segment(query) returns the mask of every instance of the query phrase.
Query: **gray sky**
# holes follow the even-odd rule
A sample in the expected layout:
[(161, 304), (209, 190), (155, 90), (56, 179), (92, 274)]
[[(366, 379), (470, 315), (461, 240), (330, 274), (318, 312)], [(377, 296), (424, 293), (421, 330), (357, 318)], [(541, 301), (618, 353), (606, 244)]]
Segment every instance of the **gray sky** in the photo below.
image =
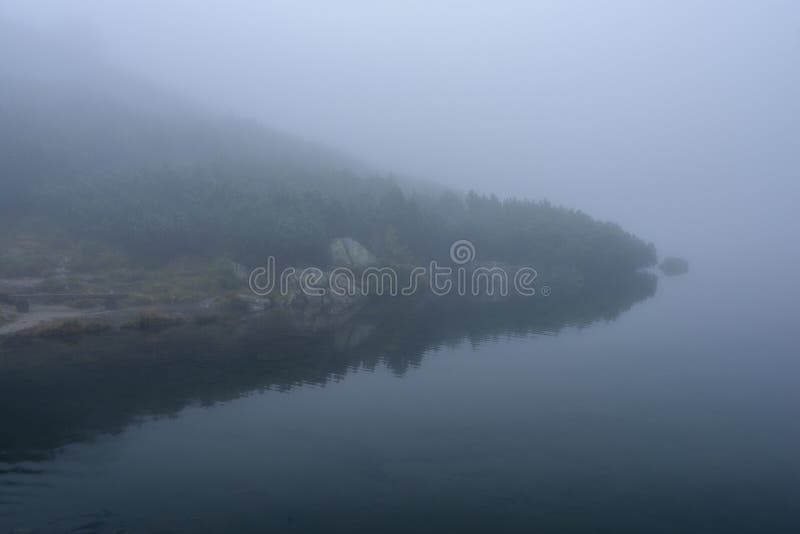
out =
[(257, 118), (273, 126), (341, 148), (382, 169), (506, 196), (544, 197), (616, 222), (658, 244), (662, 252), (695, 253), (712, 246), (735, 248), (795, 249), (797, 220), (792, 211), (800, 196), (800, 3), (793, 1), (505, 1), (286, 1), (34, 0), (0, 0), (0, 15), (76, 36), (103, 48), (113, 60), (169, 88), (216, 109)]

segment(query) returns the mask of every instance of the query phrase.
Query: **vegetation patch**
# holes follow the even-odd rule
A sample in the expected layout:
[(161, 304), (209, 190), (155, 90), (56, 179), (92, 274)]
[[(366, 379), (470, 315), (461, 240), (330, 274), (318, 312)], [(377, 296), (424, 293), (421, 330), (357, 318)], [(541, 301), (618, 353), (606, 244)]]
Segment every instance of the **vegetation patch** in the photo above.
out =
[(137, 317), (123, 324), (123, 328), (143, 330), (156, 330), (179, 325), (185, 323), (186, 319), (180, 315), (167, 313), (157, 310), (146, 310), (139, 313)]
[(10, 323), (13, 319), (12, 317), (2, 312), (0, 312), (0, 326)]
[(197, 315), (193, 317), (193, 323), (199, 326), (217, 323), (221, 320), (220, 315), (211, 313), (203, 313)]
[(111, 329), (110, 324), (79, 318), (71, 318), (41, 325), (25, 333), (36, 337), (53, 338), (70, 338), (84, 335), (101, 333)]

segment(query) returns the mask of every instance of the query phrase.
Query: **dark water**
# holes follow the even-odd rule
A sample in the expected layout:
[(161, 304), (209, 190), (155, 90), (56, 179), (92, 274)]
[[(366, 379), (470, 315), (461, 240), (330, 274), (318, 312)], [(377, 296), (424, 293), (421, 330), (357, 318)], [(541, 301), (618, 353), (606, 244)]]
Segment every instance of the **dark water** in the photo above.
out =
[(5, 347), (0, 354), (0, 532), (24, 527), (41, 532), (307, 532), (311, 531), (722, 532), (800, 532), (800, 395), (795, 320), (781, 301), (757, 288), (718, 283), (710, 273), (694, 272), (678, 279), (639, 280), (578, 301), (543, 305), (532, 311), (497, 306), (475, 310), (460, 305), (371, 313), (335, 331), (303, 333), (257, 321), (171, 330), (147, 336), (109, 336), (78, 341)]

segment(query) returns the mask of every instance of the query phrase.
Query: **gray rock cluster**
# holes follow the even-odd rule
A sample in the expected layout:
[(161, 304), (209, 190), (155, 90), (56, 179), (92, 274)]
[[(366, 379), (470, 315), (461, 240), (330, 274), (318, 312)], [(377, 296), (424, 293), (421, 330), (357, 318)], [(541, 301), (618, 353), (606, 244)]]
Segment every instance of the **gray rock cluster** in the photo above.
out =
[[(303, 269), (297, 267), (295, 273), (287, 276), (283, 288), (278, 281), (275, 289), (276, 293), (269, 296), (261, 296), (250, 293), (240, 293), (236, 295), (234, 308), (253, 313), (257, 313), (270, 311), (283, 314), (301, 327), (313, 329), (333, 326), (345, 320), (361, 307), (366, 298), (357, 286), (349, 294), (337, 294), (331, 291), (331, 278), (333, 268), (346, 267), (356, 271), (364, 269), (377, 263), (376, 257), (365, 247), (350, 237), (333, 239), (329, 246), (331, 269), (318, 271), (322, 275), (314, 280), (306, 279), (302, 287), (300, 277)], [(249, 271), (245, 266), (229, 261), (230, 269), (238, 279), (245, 280)], [(351, 287), (345, 280), (337, 287)], [(309, 287), (320, 289), (319, 294), (308, 290)]]
[(297, 275), (288, 276), (288, 290), (281, 300), (282, 309), (288, 312), (289, 317), (300, 326), (302, 325), (313, 330), (334, 326), (343, 322), (364, 305), (366, 298), (359, 290), (351, 295), (340, 295), (329, 291), (331, 272), (323, 272), (322, 276), (316, 283), (310, 284), (306, 281), (306, 289), (309, 287), (322, 289), (321, 294), (316, 295), (304, 290)]

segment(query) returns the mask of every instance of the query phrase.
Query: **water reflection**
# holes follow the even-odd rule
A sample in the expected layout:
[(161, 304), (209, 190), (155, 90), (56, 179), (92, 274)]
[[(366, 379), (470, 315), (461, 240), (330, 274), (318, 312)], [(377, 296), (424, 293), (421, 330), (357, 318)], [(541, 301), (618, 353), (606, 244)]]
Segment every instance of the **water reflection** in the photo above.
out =
[(578, 297), (542, 299), (525, 303), (466, 306), (456, 299), (425, 302), (394, 301), (369, 308), (343, 325), (311, 331), (263, 317), (238, 322), (176, 328), (152, 334), (124, 333), (80, 339), (73, 343), (35, 341), (0, 347), (0, 477), (0, 502), (16, 500), (23, 491), (20, 475), (36, 474), (22, 465), (51, 458), (66, 444), (91, 440), (99, 434), (119, 432), (143, 417), (173, 415), (192, 403), (210, 405), (264, 389), (286, 390), (302, 384), (324, 385), (330, 380), (340, 378), (354, 368), (369, 369), (383, 363), (398, 375), (419, 364), (430, 350), (467, 339), (474, 343), (498, 337), (556, 333), (568, 326), (584, 326), (599, 320), (612, 320), (636, 303), (655, 294), (656, 278), (645, 274)]

